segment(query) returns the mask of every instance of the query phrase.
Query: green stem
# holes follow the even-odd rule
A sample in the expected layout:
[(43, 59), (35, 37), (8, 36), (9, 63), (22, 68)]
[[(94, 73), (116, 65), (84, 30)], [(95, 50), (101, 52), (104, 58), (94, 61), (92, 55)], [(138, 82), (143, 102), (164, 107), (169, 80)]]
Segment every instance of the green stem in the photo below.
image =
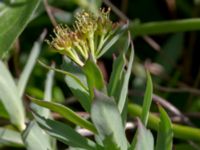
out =
[(92, 59), (96, 64), (95, 48), (94, 41), (94, 35), (92, 32), (89, 36), (88, 41), (89, 41), (89, 45)]
[[(174, 136), (177, 138), (187, 140), (191, 140), (200, 141), (200, 129), (192, 127), (175, 124), (172, 124), (173, 128)], [(141, 117), (142, 111), (142, 107), (136, 104), (129, 104), (128, 107), (128, 111), (130, 115), (130, 116), (134, 117), (138, 116)], [(149, 116), (148, 123), (148, 127), (149, 127), (154, 130), (158, 130), (159, 129), (159, 125), (160, 119), (156, 116), (150, 113)]]
[(141, 24), (136, 24), (132, 23), (129, 28), (130, 29), (132, 34), (134, 37), (137, 36), (151, 35), (167, 33), (182, 32), (198, 30), (200, 30), (200, 19), (196, 18), (197, 19), (193, 18), (195, 19), (183, 19), (179, 20), (167, 21), (153, 22)]

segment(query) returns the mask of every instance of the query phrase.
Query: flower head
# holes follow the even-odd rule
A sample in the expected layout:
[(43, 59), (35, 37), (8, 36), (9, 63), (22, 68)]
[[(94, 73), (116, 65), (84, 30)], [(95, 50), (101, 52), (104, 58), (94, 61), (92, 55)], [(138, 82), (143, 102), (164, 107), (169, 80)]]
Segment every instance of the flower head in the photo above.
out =
[(75, 23), (72, 30), (68, 26), (64, 26), (60, 25), (55, 28), (54, 31), (55, 36), (53, 37), (51, 42), (47, 42), (60, 53), (67, 56), (80, 66), (83, 66), (86, 60), (90, 57), (91, 57), (95, 62), (98, 57), (104, 45), (109, 39), (113, 34), (115, 30), (114, 24), (112, 22), (109, 18), (110, 14), (110, 8), (107, 9), (109, 10), (101, 9), (98, 15), (93, 14), (92, 12), (86, 11), (82, 11), (76, 14), (75, 19)]

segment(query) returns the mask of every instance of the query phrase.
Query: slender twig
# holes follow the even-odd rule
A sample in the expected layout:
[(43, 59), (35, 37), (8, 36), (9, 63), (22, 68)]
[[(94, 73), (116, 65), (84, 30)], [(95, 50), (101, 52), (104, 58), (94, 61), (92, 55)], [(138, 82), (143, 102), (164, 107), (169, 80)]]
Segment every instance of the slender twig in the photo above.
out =
[(124, 14), (123, 12), (122, 12), (114, 5), (108, 0), (103, 0), (104, 3), (111, 8), (116, 15), (124, 21), (129, 21), (129, 18), (125, 15)]
[(191, 118), (195, 118), (200, 119), (200, 113), (198, 112), (187, 112), (189, 113), (184, 113), (184, 115), (190, 117)]
[(156, 40), (154, 40), (148, 36), (143, 36), (143, 39), (155, 50), (159, 52), (160, 52), (161, 48), (159, 44), (156, 42), (154, 41)]
[(158, 85), (154, 85), (155, 89), (161, 91), (168, 92), (177, 93), (181, 93), (185, 92), (190, 93), (196, 95), (200, 95), (200, 90), (190, 87), (184, 87), (176, 88), (166, 87)]
[(48, 15), (50, 20), (54, 27), (58, 26), (57, 25), (57, 23), (55, 19), (52, 14), (51, 10), (47, 1), (48, 0), (44, 0), (44, 3), (45, 9)]

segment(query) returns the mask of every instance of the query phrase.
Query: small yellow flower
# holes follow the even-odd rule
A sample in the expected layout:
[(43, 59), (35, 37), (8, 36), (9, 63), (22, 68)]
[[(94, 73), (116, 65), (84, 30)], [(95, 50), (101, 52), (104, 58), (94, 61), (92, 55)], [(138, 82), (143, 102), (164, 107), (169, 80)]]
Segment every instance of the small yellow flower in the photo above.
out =
[(104, 45), (114, 33), (116, 31), (112, 22), (109, 18), (110, 14), (110, 8), (107, 9), (109, 10), (101, 9), (98, 15), (96, 15), (91, 12), (87, 11), (83, 11), (76, 14), (75, 19), (76, 19), (72, 30), (69, 27), (60, 25), (55, 28), (54, 31), (55, 36), (53, 37), (51, 42), (47, 42), (60, 53), (67, 56), (80, 66), (83, 66), (86, 60), (90, 57), (95, 61), (98, 58), (101, 51)]

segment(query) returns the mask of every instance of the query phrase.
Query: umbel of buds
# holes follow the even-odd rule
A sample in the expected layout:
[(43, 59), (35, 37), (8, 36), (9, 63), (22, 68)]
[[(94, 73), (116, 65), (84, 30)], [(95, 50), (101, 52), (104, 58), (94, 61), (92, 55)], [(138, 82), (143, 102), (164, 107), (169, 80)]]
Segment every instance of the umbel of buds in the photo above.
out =
[(118, 25), (113, 23), (109, 18), (110, 14), (110, 8), (106, 9), (108, 10), (102, 9), (101, 9), (97, 15), (91, 12), (87, 11), (82, 11), (76, 14), (75, 19), (76, 19), (72, 29), (65, 25), (59, 25), (54, 29), (54, 33), (55, 35), (53, 36), (51, 41), (47, 41), (56, 51), (68, 57), (76, 63), (81, 66), (83, 66), (85, 62), (89, 57), (96, 62), (97, 58), (99, 58), (102, 53), (102, 51), (106, 44), (117, 30)]

